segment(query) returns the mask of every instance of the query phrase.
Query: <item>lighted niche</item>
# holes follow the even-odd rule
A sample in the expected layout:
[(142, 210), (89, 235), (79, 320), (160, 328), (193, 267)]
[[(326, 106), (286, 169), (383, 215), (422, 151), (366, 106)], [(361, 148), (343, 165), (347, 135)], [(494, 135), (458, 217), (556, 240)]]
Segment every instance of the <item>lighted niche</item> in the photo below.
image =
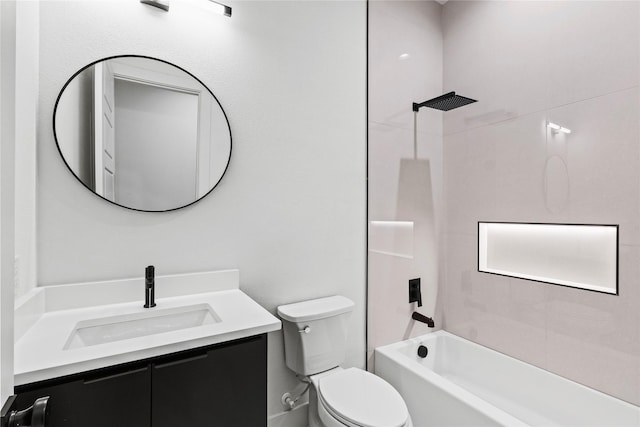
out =
[(618, 225), (539, 224), (530, 223), (478, 222), (478, 271), (612, 294), (618, 294)]

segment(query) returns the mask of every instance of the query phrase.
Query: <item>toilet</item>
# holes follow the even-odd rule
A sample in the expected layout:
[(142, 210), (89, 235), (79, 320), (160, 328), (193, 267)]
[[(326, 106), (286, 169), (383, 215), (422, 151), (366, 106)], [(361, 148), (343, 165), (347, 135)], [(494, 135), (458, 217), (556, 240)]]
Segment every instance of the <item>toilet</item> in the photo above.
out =
[(309, 381), (309, 427), (413, 427), (407, 407), (401, 396), (388, 382), (373, 374), (358, 368), (344, 368), (340, 366), (344, 360), (347, 340), (348, 318), (355, 304), (344, 296), (332, 296), (279, 306), (277, 312), (283, 322), (286, 366)]

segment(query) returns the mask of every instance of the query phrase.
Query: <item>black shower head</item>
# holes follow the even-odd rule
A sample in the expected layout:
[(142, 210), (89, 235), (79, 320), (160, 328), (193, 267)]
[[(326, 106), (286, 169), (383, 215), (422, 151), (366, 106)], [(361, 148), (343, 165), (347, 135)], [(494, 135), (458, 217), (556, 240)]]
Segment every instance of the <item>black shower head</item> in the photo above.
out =
[(450, 92), (440, 96), (426, 101), (422, 103), (413, 103), (413, 111), (416, 112), (422, 107), (427, 107), (437, 109), (443, 111), (448, 111), (477, 101), (473, 99), (458, 95), (454, 92)]

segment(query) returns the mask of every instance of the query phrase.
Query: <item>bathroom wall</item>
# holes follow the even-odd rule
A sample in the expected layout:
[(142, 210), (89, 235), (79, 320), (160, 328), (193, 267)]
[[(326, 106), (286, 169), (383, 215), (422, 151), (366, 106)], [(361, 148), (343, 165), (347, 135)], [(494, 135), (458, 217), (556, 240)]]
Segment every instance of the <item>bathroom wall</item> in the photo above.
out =
[[(480, 102), (444, 114), (444, 190), (446, 205), (446, 275), (443, 287), (444, 329), (630, 402), (640, 405), (640, 98), (639, 94), (640, 22), (640, 2), (593, 1), (589, 2), (533, 2), (451, 1), (443, 7), (444, 61), (444, 91), (455, 90)], [(619, 224), (619, 296), (615, 296), (477, 272), (477, 224), (478, 220), (499, 221), (606, 224)], [(547, 119), (573, 130), (569, 135), (555, 134), (546, 128)]]
[[(41, 3), (40, 48), (40, 89), (38, 129), (38, 270), (41, 286), (142, 275), (144, 266), (154, 264), (158, 274), (234, 268), (240, 269), (241, 288), (273, 313), (279, 304), (341, 293), (357, 302), (351, 321), (347, 365), (365, 367), (366, 118), (366, 3), (362, 1), (337, 2), (311, 1), (229, 1), (234, 13), (231, 19), (207, 11), (207, 2), (172, 1), (169, 14), (133, 1), (53, 2)], [(87, 191), (68, 171), (58, 153), (52, 132), (52, 112), (58, 92), (72, 74), (95, 59), (120, 54), (141, 54), (155, 57), (177, 64), (201, 79), (215, 94), (228, 115), (233, 137), (233, 151), (229, 169), (217, 188), (209, 196), (188, 208), (168, 213), (141, 213), (114, 206)], [(298, 381), (285, 366), (280, 332), (269, 335), (268, 410), (271, 426), (300, 426), (306, 416), (305, 409), (281, 416), (281, 394), (294, 388)], [(236, 391), (241, 399), (243, 384)]]
[[(370, 1), (369, 6), (369, 21), (368, 176), (369, 180), (368, 191), (368, 341), (367, 345), (368, 369), (374, 369), (373, 351), (376, 347), (429, 332), (428, 326), (411, 320), (411, 313), (415, 310), (434, 318), (440, 271), (440, 234), (442, 218), (442, 112), (423, 107), (417, 115), (417, 137), (414, 144), (414, 116), (412, 105), (442, 94), (442, 51), (441, 6), (434, 1)], [(421, 278), (423, 307), (408, 303), (408, 279)], [(440, 319), (436, 316), (436, 327), (440, 327)]]
[(13, 270), (16, 297), (22, 296), (37, 286), (36, 205), (37, 158), (36, 153), (37, 128), (36, 117), (38, 98), (38, 56), (39, 34), (38, 30), (39, 14), (39, 1), (18, 2), (16, 6), (16, 57), (15, 64), (16, 74), (15, 133), (16, 140), (15, 153), (15, 252)]
[(2, 344), (13, 342), (13, 326), (14, 280), (12, 269), (14, 258), (15, 241), (14, 237), (15, 217), (15, 209), (14, 186), (15, 182), (14, 165), (15, 129), (16, 117), (15, 100), (16, 94), (15, 90), (16, 76), (15, 69), (13, 65), (16, 61), (16, 6), (14, 2), (2, 2), (0, 6), (0, 185), (6, 186), (6, 190), (0, 192), (0, 284), (0, 352), (0, 399), (4, 400), (13, 393), (13, 367), (14, 363), (13, 346)]

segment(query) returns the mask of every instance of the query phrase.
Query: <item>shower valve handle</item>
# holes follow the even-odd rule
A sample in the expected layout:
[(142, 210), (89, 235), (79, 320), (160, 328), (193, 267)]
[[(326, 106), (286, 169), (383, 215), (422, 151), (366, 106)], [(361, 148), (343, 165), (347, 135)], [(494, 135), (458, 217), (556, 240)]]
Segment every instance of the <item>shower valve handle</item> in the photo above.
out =
[(417, 302), (418, 308), (422, 306), (421, 290), (420, 283), (420, 278), (418, 278), (409, 280), (409, 303)]

